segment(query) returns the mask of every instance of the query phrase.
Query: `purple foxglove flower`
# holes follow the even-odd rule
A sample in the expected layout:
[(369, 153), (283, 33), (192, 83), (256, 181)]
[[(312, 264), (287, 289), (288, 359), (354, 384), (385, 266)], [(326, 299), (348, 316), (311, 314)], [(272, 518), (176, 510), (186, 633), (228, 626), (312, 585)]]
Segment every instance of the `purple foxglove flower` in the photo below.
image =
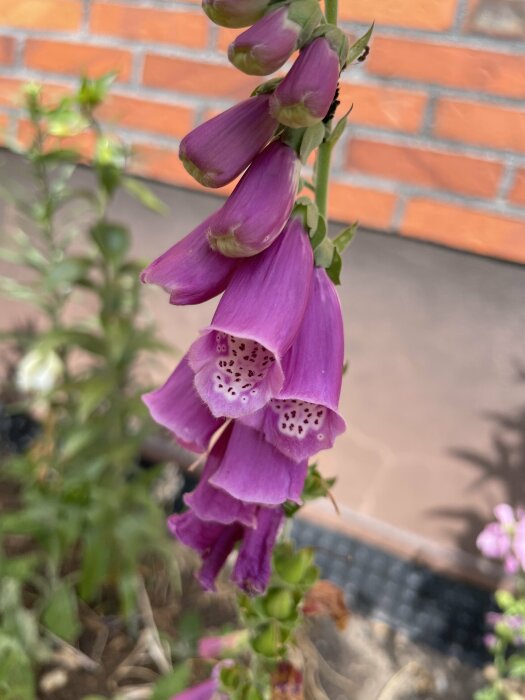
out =
[(256, 255), (271, 245), (281, 232), (291, 212), (297, 191), (300, 169), (300, 163), (293, 149), (278, 140), (266, 147), (254, 160), (226, 202), (213, 218), (208, 230), (208, 237), (211, 247), (228, 257), (246, 257)]
[(179, 156), (186, 170), (199, 182), (206, 187), (217, 188), (229, 183), (242, 173), (271, 138), (277, 126), (277, 121), (269, 113), (269, 94), (250, 97), (200, 125), (182, 139), (179, 150)]
[(499, 559), (503, 559), (509, 554), (511, 546), (511, 537), (503, 528), (501, 524), (497, 522), (493, 522), (488, 524), (478, 536), (476, 541), (476, 545), (483, 555), (489, 558)]
[(227, 27), (234, 28), (249, 26), (255, 22), (263, 15), (272, 0), (203, 0), (202, 5), (203, 9), (209, 18), (216, 24)]
[(227, 525), (202, 520), (189, 510), (180, 515), (173, 515), (168, 518), (168, 527), (171, 533), (181, 542), (195, 551), (201, 556), (203, 563), (197, 578), (205, 590), (215, 590), (215, 580), (233, 549), (237, 541), (241, 539), (244, 533), (244, 527), (238, 523)]
[(219, 467), (226, 451), (233, 425), (229, 425), (223, 432), (210, 452), (198, 485), (192, 492), (184, 496), (184, 501), (199, 519), (205, 521), (213, 521), (221, 524), (228, 525), (237, 522), (250, 527), (255, 527), (256, 521), (257, 505), (246, 503), (235, 498), (225, 491), (212, 486), (209, 482)]
[(279, 7), (275, 10), (271, 10), (251, 27), (239, 35), (229, 46), (228, 55), (230, 62), (240, 70), (251, 75), (267, 75), (279, 69), (297, 48), (309, 38), (312, 32), (322, 19), (322, 13), (317, 0), (296, 0), (295, 2)]
[(217, 657), (234, 655), (246, 647), (249, 640), (249, 633), (247, 629), (242, 630), (236, 630), (233, 632), (218, 636), (203, 637), (198, 640), (198, 656), (202, 658), (217, 658)]
[(172, 697), (171, 700), (228, 700), (228, 697), (223, 693), (219, 692), (220, 682), (219, 683), (220, 674), (219, 676), (220, 668), (223, 664), (218, 664), (213, 670), (211, 678), (206, 681), (183, 691)]
[(325, 37), (319, 37), (302, 49), (299, 56), (287, 75), (277, 87), (270, 100), (270, 108), (272, 113), (280, 123), (294, 128), (298, 128), (310, 126), (322, 120), (326, 115), (334, 98), (340, 71), (339, 57), (337, 52)]
[(282, 358), (291, 346), (302, 320), (309, 294), (313, 265), (313, 257), (310, 242), (295, 218), (271, 247), (255, 258), (251, 258), (238, 267), (220, 302), (210, 325), (190, 348), (189, 361), (195, 373), (195, 385), (201, 397), (208, 405), (213, 415), (237, 418), (257, 410), (279, 391), (283, 383)]
[(307, 471), (307, 461), (298, 463), (289, 459), (266, 441), (261, 433), (236, 421), (223, 457), (216, 471), (210, 478), (209, 482), (212, 486), (225, 491), (233, 497), (241, 501), (271, 506), (281, 504), (288, 500), (300, 503)]
[(208, 242), (207, 233), (214, 215), (212, 215), (184, 238), (155, 260), (141, 273), (141, 282), (161, 286), (170, 293), (170, 303), (180, 305), (197, 304), (205, 301), (224, 291), (236, 266), (237, 261), (224, 257), (211, 249)]
[(284, 519), (282, 508), (260, 508), (257, 525), (254, 529), (246, 529), (244, 537), (240, 547), (232, 575), (232, 579), (238, 586), (249, 594), (262, 594), (267, 587), (271, 574), (271, 557), (278, 533)]
[(224, 421), (213, 416), (194, 388), (194, 374), (189, 365), (187, 356), (185, 356), (162, 387), (146, 394), (142, 398), (154, 420), (172, 432), (179, 443), (186, 448), (195, 452), (206, 452), (211, 437)]
[(298, 461), (306, 459), (320, 450), (332, 447), (335, 438), (345, 430), (345, 423), (337, 410), (341, 388), (344, 346), (343, 327), (340, 303), (334, 286), (323, 268), (315, 268), (309, 300), (300, 329), (291, 348), (283, 360), (284, 383), (281, 389), (269, 403), (257, 412), (242, 419), (244, 423), (264, 432), (266, 439), (289, 458)]
[(197, 579), (206, 590), (215, 590), (215, 580), (238, 540), (242, 540), (238, 556), (241, 560), (234, 570), (234, 582), (245, 590), (263, 591), (267, 585), (270, 573), (270, 557), (282, 519), (281, 509), (271, 509), (260, 507), (257, 511), (255, 528), (246, 528), (239, 524), (224, 525), (201, 520), (190, 510), (180, 515), (173, 515), (168, 518), (168, 526), (172, 534), (184, 544), (198, 552), (203, 562)]

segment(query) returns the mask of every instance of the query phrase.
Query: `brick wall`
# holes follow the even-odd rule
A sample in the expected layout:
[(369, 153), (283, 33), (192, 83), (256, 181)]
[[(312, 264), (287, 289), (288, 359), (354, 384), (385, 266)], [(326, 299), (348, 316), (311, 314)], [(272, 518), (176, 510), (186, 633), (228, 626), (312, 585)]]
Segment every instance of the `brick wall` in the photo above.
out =
[[(424, 239), (478, 253), (525, 263), (525, 0), (339, 0), (344, 27), (355, 37), (375, 18), (376, 28), (369, 60), (345, 73), (341, 93), (344, 107), (354, 104), (349, 132), (337, 147), (331, 202), (332, 217), (343, 222), (358, 219), (364, 226)], [(12, 101), (21, 82), (30, 78), (47, 81), (52, 91), (69, 84), (80, 71), (96, 74), (115, 68), (120, 72), (115, 94), (104, 113), (104, 119), (119, 124), (123, 134), (136, 145), (139, 157), (136, 168), (142, 175), (185, 186), (195, 186), (178, 161), (177, 148), (180, 137), (207, 116), (246, 96), (258, 81), (231, 68), (223, 53), (235, 31), (216, 28), (206, 19), (196, 0), (0, 0), (0, 130), (23, 137), (26, 132)]]

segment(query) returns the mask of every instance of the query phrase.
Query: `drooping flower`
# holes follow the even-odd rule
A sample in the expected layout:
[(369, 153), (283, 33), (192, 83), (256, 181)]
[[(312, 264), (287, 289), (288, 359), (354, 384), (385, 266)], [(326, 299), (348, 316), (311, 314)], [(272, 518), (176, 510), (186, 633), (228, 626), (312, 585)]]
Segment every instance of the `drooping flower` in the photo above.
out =
[(269, 95), (263, 94), (250, 97), (200, 125), (182, 139), (179, 150), (179, 156), (185, 168), (195, 179), (206, 187), (217, 188), (229, 183), (242, 173), (271, 138), (278, 123), (269, 111)]
[(255, 527), (257, 506), (253, 504), (238, 500), (222, 489), (216, 488), (210, 484), (210, 480), (216, 473), (224, 457), (233, 427), (231, 423), (222, 433), (211, 450), (204, 469), (197, 486), (192, 492), (184, 496), (184, 501), (199, 519), (205, 521), (211, 521), (225, 525), (229, 525), (233, 523), (240, 523), (249, 527)]
[(251, 75), (267, 75), (279, 69), (297, 48), (308, 39), (314, 29), (322, 19), (322, 13), (317, 0), (297, 0), (275, 10), (271, 10), (251, 27), (239, 35), (230, 45), (228, 51), (228, 56), (231, 63), (240, 70)]
[(209, 247), (207, 234), (215, 215), (211, 215), (190, 233), (155, 260), (141, 273), (141, 282), (160, 286), (170, 293), (170, 303), (179, 305), (198, 304), (214, 297), (225, 289), (237, 264), (236, 260), (221, 255)]
[[(257, 512), (255, 528), (247, 528), (237, 523), (226, 525), (200, 520), (190, 509), (181, 515), (173, 515), (168, 518), (168, 526), (172, 534), (184, 544), (198, 552), (203, 562), (197, 579), (206, 590), (215, 590), (215, 580), (237, 542), (243, 540), (237, 556), (235, 583), (245, 590), (263, 592), (268, 583), (270, 574), (270, 556), (283, 518), (282, 509), (278, 508), (271, 509), (260, 507)], [(254, 531), (259, 531), (261, 536), (253, 537)], [(247, 533), (253, 534), (247, 538)]]
[(217, 25), (233, 28), (238, 28), (248, 26), (254, 23), (263, 15), (272, 0), (202, 0), (202, 5), (203, 9), (209, 18)]
[(291, 212), (297, 191), (300, 169), (300, 163), (294, 150), (284, 143), (277, 141), (272, 143), (257, 155), (223, 206), (215, 215), (209, 225), (208, 236), (211, 247), (228, 257), (246, 257), (255, 255), (268, 248), (281, 232)]
[(158, 423), (171, 431), (178, 442), (184, 447), (195, 452), (206, 452), (211, 437), (222, 424), (224, 420), (213, 416), (194, 388), (194, 374), (189, 365), (186, 355), (167, 380), (163, 386), (149, 393), (143, 395), (142, 399), (147, 406), (153, 419)]
[(282, 358), (291, 346), (301, 324), (309, 294), (313, 263), (311, 246), (298, 220), (294, 219), (272, 246), (257, 257), (246, 260), (236, 271), (219, 303), (211, 324), (190, 348), (189, 361), (195, 373), (195, 385), (200, 395), (215, 416), (237, 418), (257, 410), (279, 391), (283, 383)]
[(343, 326), (340, 304), (336, 290), (323, 268), (315, 268), (311, 288), (309, 300), (300, 329), (291, 348), (283, 360), (284, 384), (278, 393), (262, 409), (242, 419), (246, 424), (264, 432), (266, 439), (292, 460), (303, 460), (323, 449), (331, 448), (336, 437), (345, 430), (345, 422), (338, 412), (338, 404), (341, 389), (344, 347)]
[(260, 432), (234, 421), (230, 437), (221, 460), (216, 469), (209, 479), (211, 486), (226, 492), (231, 496), (245, 503), (253, 503), (271, 506), (281, 504), (287, 501), (301, 502), (301, 497), (307, 472), (307, 461), (297, 462), (289, 459), (266, 441)]
[(331, 45), (326, 37), (318, 37), (300, 51), (299, 56), (290, 70), (281, 83), (277, 87), (270, 99), (270, 108), (272, 113), (278, 121), (290, 127), (297, 128), (310, 126), (320, 121), (326, 116), (336, 92), (340, 66), (338, 53)]

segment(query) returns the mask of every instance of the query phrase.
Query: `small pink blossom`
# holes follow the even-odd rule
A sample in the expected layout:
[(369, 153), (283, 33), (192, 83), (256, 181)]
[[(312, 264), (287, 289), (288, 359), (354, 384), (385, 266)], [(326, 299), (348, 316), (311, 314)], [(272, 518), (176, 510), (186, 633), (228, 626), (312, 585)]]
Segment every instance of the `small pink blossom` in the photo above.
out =
[(503, 560), (505, 572), (509, 574), (515, 574), (521, 569), (525, 570), (525, 512), (519, 507), (515, 512), (509, 504), (500, 504), (493, 509), (496, 521), (488, 524), (479, 535), (476, 541), (477, 547), (485, 557)]

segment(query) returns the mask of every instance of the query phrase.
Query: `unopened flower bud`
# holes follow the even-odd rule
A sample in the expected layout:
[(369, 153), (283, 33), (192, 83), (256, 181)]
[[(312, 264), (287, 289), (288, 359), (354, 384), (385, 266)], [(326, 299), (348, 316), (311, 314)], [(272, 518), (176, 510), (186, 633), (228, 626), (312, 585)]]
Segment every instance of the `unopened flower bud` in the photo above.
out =
[(19, 389), (24, 392), (47, 393), (53, 389), (61, 376), (63, 371), (63, 364), (57, 353), (53, 351), (46, 351), (40, 348), (35, 348), (26, 354), (18, 365), (16, 378), (16, 382)]
[(325, 117), (335, 96), (340, 68), (340, 63), (338, 54), (325, 36), (319, 37), (302, 49), (298, 58), (285, 78), (277, 87), (270, 100), (270, 108), (272, 113), (280, 123), (295, 128), (307, 127), (316, 124)]
[(269, 113), (269, 95), (257, 95), (239, 103), (195, 128), (182, 139), (179, 150), (179, 156), (186, 170), (202, 185), (213, 188), (220, 187), (230, 182), (243, 172), (259, 152), (268, 142), (276, 129), (277, 121)]
[(269, 247), (283, 229), (293, 207), (299, 180), (300, 164), (296, 154), (289, 146), (277, 141), (271, 144), (256, 157), (224, 205), (215, 215), (209, 227), (208, 236), (211, 247), (227, 257), (248, 257), (259, 253)]
[(265, 12), (271, 0), (203, 0), (202, 5), (203, 9), (207, 15), (214, 23), (224, 27), (237, 28), (249, 26), (258, 20)]
[(322, 19), (322, 13), (317, 0), (299, 0), (269, 12), (251, 27), (237, 37), (230, 46), (228, 52), (229, 60), (240, 70), (251, 75), (268, 75), (279, 69), (286, 62), (293, 52), (309, 39), (312, 32)]
[(258, 653), (267, 657), (275, 657), (280, 653), (282, 645), (282, 636), (280, 626), (275, 620), (271, 620), (260, 625), (253, 636), (251, 641), (253, 649)]
[(313, 551), (307, 547), (294, 552), (288, 549), (278, 552), (274, 558), (275, 569), (279, 575), (286, 583), (293, 584), (301, 583), (312, 564), (314, 558)]
[(265, 597), (264, 608), (269, 616), (281, 621), (287, 620), (294, 614), (296, 607), (293, 594), (290, 590), (283, 588), (275, 588), (277, 589), (270, 590)]

